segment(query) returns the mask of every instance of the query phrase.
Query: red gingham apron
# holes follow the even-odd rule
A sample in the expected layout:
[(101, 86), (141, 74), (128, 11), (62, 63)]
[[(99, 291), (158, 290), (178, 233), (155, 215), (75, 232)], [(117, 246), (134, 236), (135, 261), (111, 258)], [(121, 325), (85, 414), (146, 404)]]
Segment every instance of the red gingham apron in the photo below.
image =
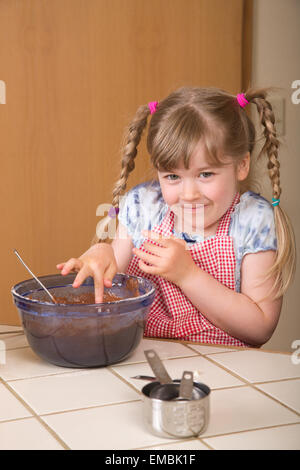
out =
[[(156, 288), (156, 295), (149, 314), (145, 331), (145, 336), (155, 337), (172, 338), (214, 344), (221, 344), (239, 346), (248, 346), (247, 344), (231, 336), (208, 321), (196, 308), (176, 285), (161, 277), (143, 272), (138, 265), (139, 259), (135, 254), (127, 270), (128, 274), (140, 276), (151, 280)], [(188, 248), (196, 265), (213, 276), (217, 280), (231, 289), (235, 291), (235, 272), (236, 262), (232, 237), (228, 236), (230, 217), (240, 199), (240, 194), (236, 193), (231, 206), (220, 220), (215, 236), (200, 243), (195, 243)], [(161, 224), (154, 227), (153, 231), (165, 236), (172, 235), (174, 226), (174, 213), (169, 208)], [(143, 244), (140, 249), (146, 252)]]

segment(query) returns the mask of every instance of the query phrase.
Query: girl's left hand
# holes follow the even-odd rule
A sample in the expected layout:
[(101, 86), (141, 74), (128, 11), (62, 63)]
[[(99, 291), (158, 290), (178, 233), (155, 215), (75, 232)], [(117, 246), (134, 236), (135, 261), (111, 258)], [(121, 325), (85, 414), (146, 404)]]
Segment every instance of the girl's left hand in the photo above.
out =
[(151, 231), (143, 231), (142, 233), (145, 238), (157, 242), (160, 246), (147, 242), (143, 245), (147, 253), (134, 247), (133, 252), (139, 259), (139, 266), (141, 270), (148, 274), (156, 275), (160, 276), (177, 285), (180, 287), (180, 284), (187, 275), (191, 276), (191, 270), (195, 270), (196, 266), (188, 249), (185, 241), (171, 236), (171, 238), (163, 238), (156, 233)]

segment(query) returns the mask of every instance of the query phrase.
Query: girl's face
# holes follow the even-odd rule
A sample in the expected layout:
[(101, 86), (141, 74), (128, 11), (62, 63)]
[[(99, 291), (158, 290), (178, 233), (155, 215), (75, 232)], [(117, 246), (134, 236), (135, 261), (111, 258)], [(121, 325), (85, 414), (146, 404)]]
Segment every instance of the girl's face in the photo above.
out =
[(209, 165), (205, 157), (206, 154), (204, 144), (201, 139), (189, 161), (189, 169), (185, 169), (183, 163), (175, 170), (171, 172), (158, 171), (158, 175), (163, 197), (168, 206), (177, 206), (182, 210), (186, 217), (190, 217), (194, 230), (197, 211), (204, 211), (204, 218), (203, 225), (205, 236), (214, 235), (219, 221), (230, 206), (237, 191), (238, 183), (246, 178), (249, 172), (250, 154), (247, 153), (241, 163), (235, 168), (232, 161), (228, 156), (227, 161), (229, 164), (223, 167), (214, 167)]

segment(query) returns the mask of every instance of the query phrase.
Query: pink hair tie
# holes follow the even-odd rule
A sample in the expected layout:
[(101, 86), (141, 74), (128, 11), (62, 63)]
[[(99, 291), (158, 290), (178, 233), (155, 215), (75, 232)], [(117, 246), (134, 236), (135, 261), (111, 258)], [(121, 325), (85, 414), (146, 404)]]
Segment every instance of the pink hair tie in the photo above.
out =
[(157, 109), (158, 103), (157, 101), (152, 101), (154, 102), (149, 102), (148, 105), (151, 114), (155, 113)]
[(237, 95), (237, 100), (240, 106), (243, 108), (249, 103), (245, 97), (244, 93), (242, 93)]

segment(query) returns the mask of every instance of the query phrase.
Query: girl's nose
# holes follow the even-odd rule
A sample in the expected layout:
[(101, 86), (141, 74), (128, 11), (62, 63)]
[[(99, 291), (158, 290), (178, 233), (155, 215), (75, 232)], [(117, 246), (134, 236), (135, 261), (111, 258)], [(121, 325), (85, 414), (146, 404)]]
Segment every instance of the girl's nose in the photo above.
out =
[(184, 201), (189, 202), (197, 200), (199, 200), (200, 196), (198, 188), (196, 183), (191, 182), (187, 182), (182, 186), (181, 199)]

